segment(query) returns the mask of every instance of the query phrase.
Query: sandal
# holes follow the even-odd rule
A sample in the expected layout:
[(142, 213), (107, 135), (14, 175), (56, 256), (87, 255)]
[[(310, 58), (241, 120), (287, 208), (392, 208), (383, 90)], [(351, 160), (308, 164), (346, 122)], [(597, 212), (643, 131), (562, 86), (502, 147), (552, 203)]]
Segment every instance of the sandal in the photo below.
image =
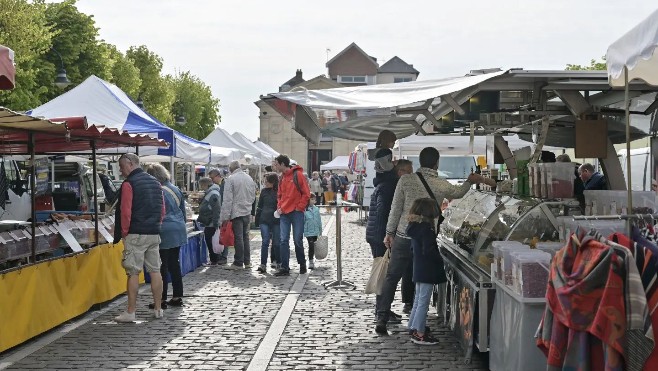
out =
[[(167, 301), (164, 301), (164, 299), (161, 303), (161, 309), (167, 309)], [(154, 309), (155, 307), (154, 303), (151, 303), (148, 305), (149, 309)]]
[(183, 306), (183, 302), (182, 298), (178, 298), (176, 299), (171, 299), (166, 303), (171, 306), (179, 307)]

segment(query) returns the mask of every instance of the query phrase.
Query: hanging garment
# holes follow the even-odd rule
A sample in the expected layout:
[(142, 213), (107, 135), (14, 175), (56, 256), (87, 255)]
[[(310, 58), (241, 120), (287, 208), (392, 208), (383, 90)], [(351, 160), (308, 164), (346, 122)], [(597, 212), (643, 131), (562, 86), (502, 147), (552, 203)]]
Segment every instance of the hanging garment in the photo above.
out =
[(0, 163), (0, 207), (5, 208), (8, 198), (9, 182), (7, 178), (4, 161), (4, 159)]
[(556, 254), (551, 266), (546, 297), (547, 303), (544, 315), (536, 334), (538, 347), (547, 355), (547, 370), (569, 369), (574, 370), (641, 370), (644, 362), (653, 349), (653, 341), (646, 337), (645, 326), (649, 321), (646, 309), (646, 302), (639, 275), (629, 251), (624, 247), (615, 248), (598, 240), (602, 237), (594, 233), (583, 234), (578, 231), (571, 235), (568, 244)]
[[(658, 298), (658, 247), (645, 238), (642, 231), (635, 225), (631, 233), (632, 240), (622, 233), (616, 233), (610, 236), (609, 239), (629, 249), (635, 258), (636, 264), (640, 274), (646, 297), (648, 313), (651, 320), (652, 331), (651, 333), (654, 340), (658, 337)], [(658, 348), (654, 346), (654, 348), (644, 364), (643, 371), (658, 370)]]

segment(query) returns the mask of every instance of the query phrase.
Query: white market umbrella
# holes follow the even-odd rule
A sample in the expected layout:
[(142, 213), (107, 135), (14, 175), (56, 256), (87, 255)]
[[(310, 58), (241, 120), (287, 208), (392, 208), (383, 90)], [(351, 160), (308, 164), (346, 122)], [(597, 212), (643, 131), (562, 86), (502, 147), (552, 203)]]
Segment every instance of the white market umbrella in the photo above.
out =
[(625, 105), (627, 150), (627, 163), (628, 211), (632, 210), (631, 162), (630, 149), (630, 126), (629, 103), (629, 80), (640, 79), (651, 85), (658, 85), (658, 56), (656, 52), (658, 45), (658, 9), (633, 28), (620, 38), (609, 46), (606, 55), (606, 60), (610, 85), (614, 87), (625, 87)]

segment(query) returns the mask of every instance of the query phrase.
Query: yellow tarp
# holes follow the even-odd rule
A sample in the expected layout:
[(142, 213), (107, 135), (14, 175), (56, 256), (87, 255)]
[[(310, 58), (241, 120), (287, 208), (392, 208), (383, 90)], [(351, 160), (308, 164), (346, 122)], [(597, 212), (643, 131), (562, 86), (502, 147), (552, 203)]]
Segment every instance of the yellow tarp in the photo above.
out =
[(33, 337), (49, 330), (88, 311), (92, 305), (108, 301), (125, 292), (126, 288), (126, 276), (121, 264), (123, 243), (115, 245), (109, 244), (92, 248), (85, 253), (74, 256), (37, 264), (15, 271), (0, 275), (0, 352), (17, 345)]

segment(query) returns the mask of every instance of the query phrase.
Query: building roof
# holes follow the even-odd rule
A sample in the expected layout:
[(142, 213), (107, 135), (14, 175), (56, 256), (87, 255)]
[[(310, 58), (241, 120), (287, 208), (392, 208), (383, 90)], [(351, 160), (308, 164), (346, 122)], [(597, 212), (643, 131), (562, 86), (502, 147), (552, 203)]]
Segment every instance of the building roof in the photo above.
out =
[[(279, 90), (280, 92), (288, 90), (293, 87), (301, 83), (305, 82), (305, 81), (302, 76), (302, 70), (298, 69), (296, 72), (295, 76), (284, 83), (280, 86)], [(283, 88), (286, 87), (288, 88)]]
[(298, 85), (298, 86), (307, 88), (311, 86), (311, 90), (330, 88), (338, 88), (343, 86), (335, 81), (328, 78), (324, 75), (319, 75), (317, 76)]
[(327, 67), (340, 57), (346, 52), (352, 48), (355, 48), (361, 53), (376, 66), (379, 67), (379, 66), (375, 57), (370, 56), (357, 45), (356, 43), (352, 42), (352, 43), (340, 52), (326, 63), (326, 67)]
[(419, 71), (414, 68), (412, 64), (408, 64), (400, 58), (395, 56), (378, 68), (378, 73), (410, 73), (418, 75)]

